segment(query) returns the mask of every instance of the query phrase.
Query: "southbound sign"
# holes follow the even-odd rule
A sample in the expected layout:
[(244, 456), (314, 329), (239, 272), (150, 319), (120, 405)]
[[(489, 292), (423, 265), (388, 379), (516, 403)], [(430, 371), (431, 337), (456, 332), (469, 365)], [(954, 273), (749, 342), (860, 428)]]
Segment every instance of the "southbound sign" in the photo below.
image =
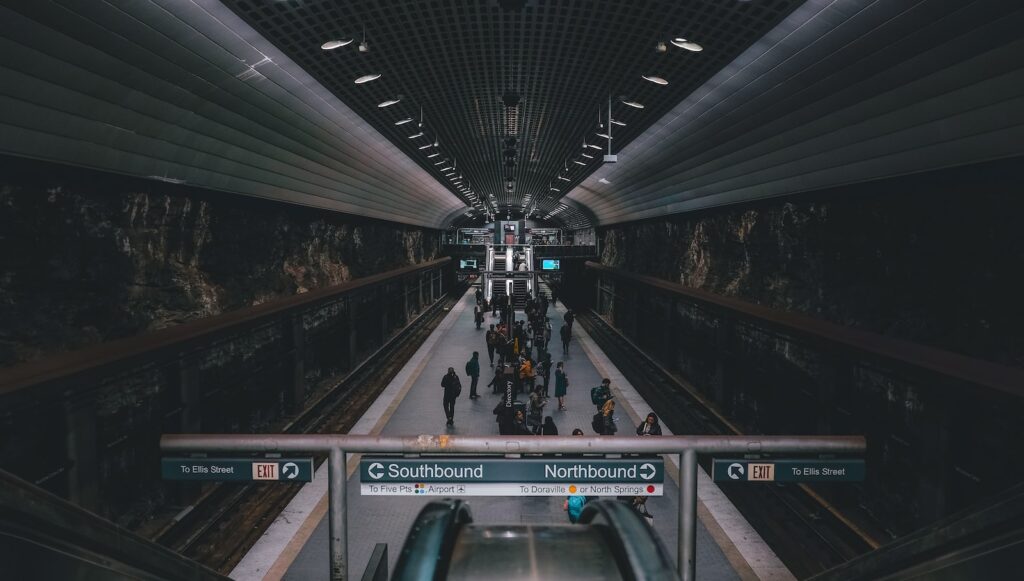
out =
[(718, 482), (862, 482), (865, 477), (865, 462), (861, 459), (823, 460), (801, 459), (750, 460), (745, 459), (713, 459), (713, 481)]
[(423, 458), (419, 459), (393, 458), (364, 458), (360, 462), (361, 493), (366, 495), (434, 495), (495, 496), (503, 495), (526, 496), (559, 496), (573, 494), (596, 495), (663, 495), (664, 467), (661, 457), (620, 459), (551, 458), (503, 459), (498, 458), (472, 459)]
[(269, 459), (249, 458), (245, 459), (173, 458), (162, 458), (161, 463), (162, 478), (166, 480), (239, 481), (311, 482), (313, 478), (313, 459)]

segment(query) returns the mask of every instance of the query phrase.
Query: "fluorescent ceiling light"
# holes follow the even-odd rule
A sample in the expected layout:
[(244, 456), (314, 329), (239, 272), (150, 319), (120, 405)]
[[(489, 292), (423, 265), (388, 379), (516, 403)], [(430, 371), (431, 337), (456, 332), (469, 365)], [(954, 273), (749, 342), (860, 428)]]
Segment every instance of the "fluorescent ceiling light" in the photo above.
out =
[(437, 156), (441, 154), (438, 151), (427, 156), (428, 158), (432, 158)]
[(558, 176), (558, 179), (565, 181), (571, 181), (570, 179), (562, 176)]
[(639, 109), (643, 109), (645, 105), (643, 105), (638, 102), (634, 101), (622, 100), (621, 102), (626, 105), (635, 108)]
[(396, 126), (405, 124), (410, 122), (414, 119), (410, 118), (406, 118), (395, 122)]
[(421, 150), (433, 147), (433, 144), (427, 144), (425, 145), (421, 146), (417, 149)]
[(325, 50), (333, 50), (337, 48), (343, 47), (353, 42), (353, 39), (340, 39), (338, 40), (331, 40), (326, 42), (321, 45), (321, 49)]
[(612, 119), (611, 122), (613, 124), (620, 126), (626, 126), (626, 124), (627, 123)]
[(668, 81), (663, 78), (656, 76), (642, 75), (643, 79), (659, 85), (667, 85)]
[(436, 162), (435, 165), (441, 165), (447, 163), (447, 160), (443, 160)]
[(423, 136), (424, 134), (423, 132), (419, 132), (419, 133), (409, 136), (409, 139), (413, 139), (418, 138)]
[(590, 155), (586, 153), (582, 153), (581, 155), (589, 159), (594, 159), (593, 156)]
[(597, 133), (596, 135), (603, 138), (607, 139), (611, 139), (611, 136), (607, 134), (603, 133)]
[(610, 182), (604, 178), (600, 178), (598, 181), (603, 184), (610, 184)]
[(587, 163), (578, 160), (574, 160), (573, 159), (574, 163), (585, 166), (586, 164)]
[(561, 190), (556, 189), (558, 188), (551, 187), (550, 190), (553, 191), (557, 192)]
[(440, 171), (446, 172), (454, 169), (451, 167), (445, 167), (440, 169), (442, 170)]
[(390, 99), (382, 102), (377, 105), (378, 108), (383, 108), (391, 106), (400, 102), (402, 100), (400, 99)]
[(676, 38), (671, 41), (673, 45), (686, 50), (693, 52), (699, 52), (703, 50), (703, 47), (697, 43), (687, 40), (683, 38)]
[(363, 84), (380, 78), (382, 74), (378, 73), (371, 74), (365, 75), (360, 77), (355, 80), (355, 84)]
[(599, 150), (603, 149), (599, 146), (594, 144), (587, 144), (586, 147), (598, 150)]

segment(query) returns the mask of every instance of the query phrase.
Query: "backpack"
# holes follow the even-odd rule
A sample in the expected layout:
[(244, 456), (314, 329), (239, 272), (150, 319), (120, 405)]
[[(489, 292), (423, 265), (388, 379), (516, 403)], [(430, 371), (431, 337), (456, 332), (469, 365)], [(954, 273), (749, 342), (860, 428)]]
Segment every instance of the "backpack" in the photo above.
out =
[(609, 399), (607, 391), (601, 386), (596, 386), (591, 389), (591, 398), (592, 404), (597, 405), (603, 405), (606, 400)]
[(596, 434), (602, 434), (603, 422), (603, 414), (599, 412), (594, 414), (592, 418), (592, 428)]
[(575, 523), (577, 522), (582, 512), (586, 500), (584, 496), (580, 495), (573, 495), (568, 497), (568, 503), (567, 510), (570, 522)]

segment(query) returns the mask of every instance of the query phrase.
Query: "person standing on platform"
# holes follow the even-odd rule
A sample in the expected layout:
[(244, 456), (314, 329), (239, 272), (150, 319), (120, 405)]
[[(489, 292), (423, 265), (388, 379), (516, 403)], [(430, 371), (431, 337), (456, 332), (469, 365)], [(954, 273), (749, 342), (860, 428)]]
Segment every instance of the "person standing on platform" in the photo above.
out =
[(496, 394), (499, 392), (504, 384), (504, 365), (499, 361), (498, 365), (495, 367), (494, 376), (491, 382), (486, 387), (492, 387), (492, 393)]
[[(589, 500), (586, 496), (579, 494), (574, 494), (567, 497), (562, 507), (567, 513), (570, 523), (574, 524), (577, 523), (585, 504)], [(572, 431), (572, 436), (584, 436), (583, 430), (577, 428)]]
[(560, 331), (560, 335), (563, 348), (563, 354), (569, 354), (569, 345), (571, 338), (571, 326), (567, 323), (561, 327)]
[(657, 416), (654, 412), (650, 412), (642, 423), (637, 427), (636, 434), (639, 436), (662, 436), (662, 430)]
[(550, 435), (558, 436), (558, 429), (551, 416), (546, 416), (543, 424), (540, 430), (539, 435), (549, 436)]
[(599, 412), (602, 409), (605, 403), (613, 397), (610, 386), (610, 379), (604, 378), (601, 383), (602, 384), (591, 389), (591, 398), (592, 402), (597, 408)]
[(528, 356), (524, 358), (519, 370), (521, 383), (524, 385), (524, 389), (528, 389), (530, 393), (533, 392), (535, 387), (535, 380), (536, 376), (532, 361)]
[(476, 327), (476, 329), (480, 329), (482, 324), (484, 320), (484, 313), (482, 305), (479, 302), (474, 308), (474, 320)]
[(477, 387), (480, 373), (479, 354), (478, 352), (474, 351), (470, 360), (466, 363), (465, 368), (466, 373), (471, 379), (471, 389), (469, 397), (471, 399), (476, 399), (479, 397), (477, 393)]
[(481, 289), (477, 288), (475, 292), (475, 297), (477, 304), (481, 304), (483, 297), (483, 293)]
[(558, 362), (555, 374), (555, 396), (558, 401), (558, 411), (567, 411), (564, 401), (569, 383), (567, 375), (564, 370), (564, 362)]
[(448, 426), (454, 426), (454, 418), (455, 402), (457, 398), (461, 393), (461, 381), (452, 367), (449, 367), (447, 373), (442, 380), (441, 384), (444, 391), (443, 400), (443, 404)]
[(497, 338), (498, 334), (495, 329), (495, 325), (491, 324), (489, 329), (485, 335), (485, 340), (491, 366), (493, 367), (494, 363), (494, 354), (497, 344)]
[(566, 313), (563, 318), (566, 324), (569, 328), (571, 332), (571, 330), (575, 319), (575, 315), (572, 309), (569, 309)]
[(615, 403), (614, 399), (609, 399), (594, 417), (592, 426), (599, 435), (612, 436), (617, 432), (617, 427), (615, 423), (614, 413), (615, 409)]

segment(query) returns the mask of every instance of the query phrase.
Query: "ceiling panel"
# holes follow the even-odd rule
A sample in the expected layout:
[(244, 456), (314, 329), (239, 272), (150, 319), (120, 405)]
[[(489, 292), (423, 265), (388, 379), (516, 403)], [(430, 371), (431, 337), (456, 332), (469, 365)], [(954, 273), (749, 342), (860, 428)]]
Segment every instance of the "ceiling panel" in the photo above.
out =
[[(567, 191), (600, 165), (603, 149), (583, 148), (584, 143), (604, 146), (610, 99), (612, 116), (626, 126), (612, 125), (613, 154), (634, 139), (792, 11), (802, 0), (547, 1), (355, 0), (223, 0), (225, 4), (435, 177), (471, 203), (484, 199), (488, 208), (519, 212), (536, 208), (536, 216), (585, 225), (588, 214), (559, 201)], [(672, 45), (674, 37), (701, 44), (703, 51), (694, 52)], [(351, 44), (330, 51), (320, 48), (325, 41), (351, 38)], [(641, 74), (662, 77), (669, 84), (660, 85), (641, 79)], [(353, 81), (367, 74), (379, 74), (381, 78), (359, 85)], [(502, 98), (509, 93), (519, 97), (516, 107), (507, 107)], [(645, 106), (640, 110), (621, 104), (622, 95)], [(384, 108), (377, 105), (398, 98), (401, 102)], [(414, 120), (401, 126), (394, 123), (408, 117)], [(369, 51), (359, 49), (364, 39)]]

